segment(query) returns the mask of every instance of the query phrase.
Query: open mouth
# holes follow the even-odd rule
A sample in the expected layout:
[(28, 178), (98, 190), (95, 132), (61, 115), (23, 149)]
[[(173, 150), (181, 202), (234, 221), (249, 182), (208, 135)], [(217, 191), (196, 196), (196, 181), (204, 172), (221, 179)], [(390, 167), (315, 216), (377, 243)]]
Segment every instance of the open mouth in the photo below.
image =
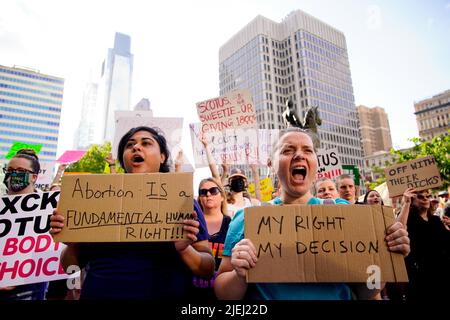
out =
[(144, 158), (142, 156), (138, 155), (134, 155), (132, 159), (133, 163), (140, 163), (144, 162)]
[(307, 170), (305, 166), (297, 166), (292, 169), (292, 175), (295, 180), (304, 180), (307, 174)]

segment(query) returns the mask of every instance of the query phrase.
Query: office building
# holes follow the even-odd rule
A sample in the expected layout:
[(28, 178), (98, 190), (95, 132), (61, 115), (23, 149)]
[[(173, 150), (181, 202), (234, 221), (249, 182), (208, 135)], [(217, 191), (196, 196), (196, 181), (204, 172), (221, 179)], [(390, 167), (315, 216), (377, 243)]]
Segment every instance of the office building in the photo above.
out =
[(363, 157), (358, 126), (358, 119), (355, 107), (349, 62), (345, 37), (342, 32), (306, 13), (299, 10), (290, 13), (280, 24), (262, 16), (258, 16), (254, 19), (222, 46), (219, 51), (220, 95), (239, 89), (249, 89), (252, 94), (257, 116), (259, 127), (268, 129), (283, 128), (282, 114), (285, 109), (286, 99), (292, 99), (298, 115), (302, 118), (309, 106), (317, 106), (323, 123), (319, 128), (319, 135), (321, 142), (321, 148), (338, 148), (340, 158), (344, 164), (361, 166)]

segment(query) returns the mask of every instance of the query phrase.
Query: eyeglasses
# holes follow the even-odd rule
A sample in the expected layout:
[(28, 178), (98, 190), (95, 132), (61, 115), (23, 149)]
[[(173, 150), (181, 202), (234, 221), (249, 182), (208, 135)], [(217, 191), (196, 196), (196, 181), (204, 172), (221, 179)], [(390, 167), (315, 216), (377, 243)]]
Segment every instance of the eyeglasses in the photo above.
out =
[(216, 195), (220, 193), (220, 189), (217, 187), (211, 187), (213, 188), (205, 189), (199, 189), (199, 196), (207, 196), (208, 192), (212, 195)]
[(8, 168), (3, 168), (3, 172), (6, 174), (21, 173), (25, 172), (33, 174), (35, 173), (33, 171), (21, 168), (16, 169)]
[(417, 199), (422, 200), (426, 199), (430, 199), (432, 196), (433, 195), (429, 195), (425, 196), (420, 194), (417, 194)]

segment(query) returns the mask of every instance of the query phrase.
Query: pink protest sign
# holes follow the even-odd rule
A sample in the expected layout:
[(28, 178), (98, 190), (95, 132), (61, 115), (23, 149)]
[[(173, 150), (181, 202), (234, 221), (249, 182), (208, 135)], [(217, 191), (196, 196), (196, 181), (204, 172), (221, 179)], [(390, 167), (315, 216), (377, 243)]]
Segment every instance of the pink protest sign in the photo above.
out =
[(87, 151), (81, 150), (67, 150), (69, 151), (65, 151), (63, 155), (56, 161), (59, 163), (70, 163), (78, 161), (79, 159), (83, 157), (86, 152)]

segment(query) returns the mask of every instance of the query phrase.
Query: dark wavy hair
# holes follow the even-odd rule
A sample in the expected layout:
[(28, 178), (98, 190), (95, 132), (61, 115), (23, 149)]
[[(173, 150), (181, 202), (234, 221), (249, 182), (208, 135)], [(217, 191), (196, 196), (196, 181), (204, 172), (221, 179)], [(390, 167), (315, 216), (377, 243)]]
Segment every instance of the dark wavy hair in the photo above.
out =
[(40, 165), (38, 156), (35, 150), (31, 149), (21, 149), (12, 157), (15, 158), (21, 158), (29, 160), (31, 163), (33, 173), (38, 174), (40, 170)]
[(384, 205), (383, 199), (382, 199), (380, 194), (377, 190), (371, 189), (372, 190), (368, 190), (365, 195), (363, 200), (363, 204), (367, 204), (367, 200), (370, 193), (373, 192), (377, 192), (380, 197), (381, 201), (381, 205)]
[(164, 162), (160, 165), (159, 172), (169, 172), (170, 168), (169, 164), (170, 152), (168, 148), (167, 142), (164, 136), (161, 131), (157, 128), (153, 128), (145, 126), (140, 126), (131, 129), (122, 137), (119, 143), (118, 148), (118, 160), (122, 168), (126, 170), (124, 165), (123, 158), (125, 147), (130, 138), (136, 133), (140, 131), (146, 131), (150, 133), (159, 145), (161, 154), (165, 156)]

